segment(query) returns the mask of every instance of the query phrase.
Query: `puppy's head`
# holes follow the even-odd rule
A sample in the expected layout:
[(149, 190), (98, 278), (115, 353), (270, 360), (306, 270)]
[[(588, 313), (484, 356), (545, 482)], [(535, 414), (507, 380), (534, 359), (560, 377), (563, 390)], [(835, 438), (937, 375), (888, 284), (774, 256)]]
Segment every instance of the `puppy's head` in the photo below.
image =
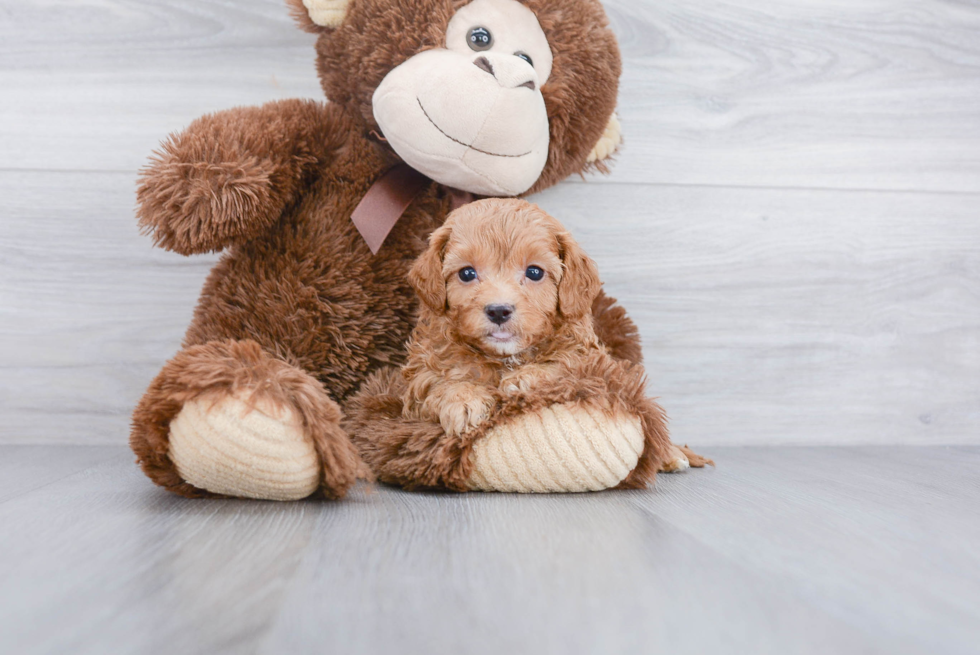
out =
[(522, 200), (508, 199), (486, 199), (464, 206), (450, 215), (444, 225), (432, 234), (427, 251), (417, 260), (408, 276), (426, 307), (449, 322), (458, 338), (490, 354), (502, 356), (514, 355), (549, 337), (565, 322), (591, 320), (591, 306), (601, 286), (596, 266), (559, 222), (534, 205)]

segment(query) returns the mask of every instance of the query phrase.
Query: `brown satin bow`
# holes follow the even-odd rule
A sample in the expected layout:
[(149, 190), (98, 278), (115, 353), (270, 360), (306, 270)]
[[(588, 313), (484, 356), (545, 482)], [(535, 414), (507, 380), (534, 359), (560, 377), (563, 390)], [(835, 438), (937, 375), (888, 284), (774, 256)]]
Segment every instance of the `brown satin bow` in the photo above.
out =
[[(377, 254), (391, 230), (412, 202), (432, 180), (405, 164), (398, 164), (382, 175), (370, 188), (351, 215), (351, 219), (373, 254)], [(475, 200), (474, 194), (444, 186), (450, 198), (451, 211)]]

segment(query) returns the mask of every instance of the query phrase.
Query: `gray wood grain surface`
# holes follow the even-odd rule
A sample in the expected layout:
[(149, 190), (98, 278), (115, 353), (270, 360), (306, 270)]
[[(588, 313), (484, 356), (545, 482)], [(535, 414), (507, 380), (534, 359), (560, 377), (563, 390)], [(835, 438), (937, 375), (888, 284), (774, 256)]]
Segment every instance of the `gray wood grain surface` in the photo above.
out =
[[(627, 142), (611, 176), (569, 181), (535, 198), (573, 230), (599, 262), (610, 292), (621, 298), (642, 329), (653, 394), (662, 397), (679, 440), (699, 444), (980, 443), (980, 77), (980, 5), (973, 2), (810, 2), (609, 0), (606, 5), (625, 54), (620, 106)], [(279, 0), (48, 1), (32, 3), (0, 0), (0, 417), (0, 443), (123, 444), (131, 408), (162, 363), (175, 352), (213, 256), (185, 258), (154, 250), (137, 232), (133, 215), (135, 173), (163, 137), (205, 112), (284, 97), (320, 97), (313, 65), (312, 37), (294, 28)]]
[(105, 447), (97, 461), (83, 457), (88, 448), (0, 446), (0, 479), (20, 472), (26, 455), (72, 474), (0, 500), (0, 652), (11, 653), (535, 653), (975, 653), (980, 633), (980, 488), (978, 447), (715, 447), (719, 468), (660, 477), (651, 491), (541, 496), (422, 494), (361, 486), (347, 502), (187, 501), (155, 488), (137, 471), (124, 447)]

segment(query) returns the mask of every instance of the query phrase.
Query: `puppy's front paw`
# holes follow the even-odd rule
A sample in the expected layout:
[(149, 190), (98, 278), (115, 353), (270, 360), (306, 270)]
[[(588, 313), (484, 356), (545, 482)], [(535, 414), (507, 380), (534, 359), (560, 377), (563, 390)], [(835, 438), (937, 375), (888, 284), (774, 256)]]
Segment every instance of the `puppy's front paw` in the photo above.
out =
[(533, 389), (551, 380), (555, 377), (555, 372), (550, 367), (533, 365), (534, 366), (527, 366), (503, 378), (500, 383), (500, 391), (507, 396), (511, 396), (528, 393)]
[(533, 381), (530, 375), (517, 373), (519, 374), (513, 374), (501, 380), (499, 387), (500, 391), (506, 396), (512, 396), (530, 391)]
[(474, 397), (469, 399), (446, 403), (440, 410), (439, 419), (444, 431), (449, 435), (454, 436), (462, 434), (477, 427), (486, 421), (489, 415), (491, 407), (487, 398), (479, 397)]

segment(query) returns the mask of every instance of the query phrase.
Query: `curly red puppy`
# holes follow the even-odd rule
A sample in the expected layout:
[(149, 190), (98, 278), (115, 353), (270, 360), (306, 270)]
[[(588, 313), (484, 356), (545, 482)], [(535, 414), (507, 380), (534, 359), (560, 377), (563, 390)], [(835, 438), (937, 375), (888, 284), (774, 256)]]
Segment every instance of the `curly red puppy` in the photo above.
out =
[(601, 287), (597, 267), (558, 221), (527, 201), (510, 199), (485, 199), (457, 209), (431, 237), (427, 251), (416, 262), (408, 276), (423, 302), (419, 321), (410, 341), (408, 362), (403, 371), (409, 386), (405, 396), (405, 416), (438, 420), (449, 435), (461, 434), (484, 422), (500, 397), (530, 392), (543, 381), (563, 375), (569, 362), (591, 357), (610, 357), (594, 332), (591, 306)]

